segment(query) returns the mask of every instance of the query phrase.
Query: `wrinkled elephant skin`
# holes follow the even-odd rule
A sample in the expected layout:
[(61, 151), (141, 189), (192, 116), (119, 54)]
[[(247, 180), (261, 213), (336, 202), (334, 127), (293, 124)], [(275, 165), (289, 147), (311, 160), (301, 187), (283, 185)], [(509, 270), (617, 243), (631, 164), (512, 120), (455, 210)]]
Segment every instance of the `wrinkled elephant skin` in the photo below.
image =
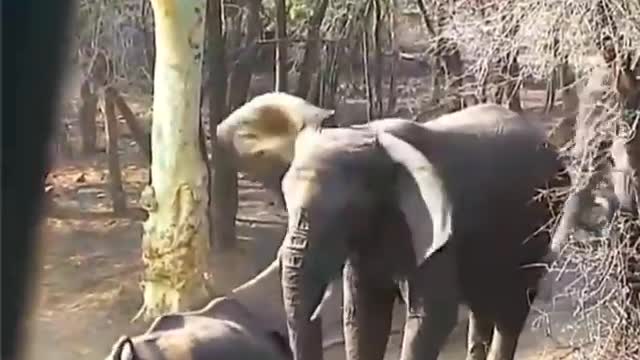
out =
[[(613, 189), (613, 194), (607, 197), (608, 219), (612, 219), (615, 211), (619, 210), (629, 213), (633, 220), (640, 221), (640, 78), (640, 60), (633, 61), (633, 53), (617, 54), (610, 36), (602, 40), (604, 46), (599, 63), (590, 75), (585, 86), (580, 95), (580, 101), (576, 124), (574, 145), (571, 149), (571, 159), (578, 170), (571, 173), (575, 186), (581, 175), (588, 174), (588, 184), (575, 193), (570, 195), (564, 210), (564, 217), (554, 236), (547, 262), (559, 259), (562, 251), (569, 242), (571, 232), (582, 225), (580, 215), (595, 204), (593, 192), (601, 181), (606, 180)], [(543, 288), (552, 289), (554, 280), (547, 278)], [(608, 141), (599, 134), (612, 134), (613, 138)], [(594, 171), (590, 169), (596, 163)]]
[(468, 351), (468, 359), (512, 359), (540, 274), (522, 265), (538, 262), (548, 251), (549, 238), (545, 231), (529, 237), (551, 218), (546, 201), (532, 199), (540, 188), (566, 183), (567, 178), (555, 179), (562, 166), (554, 149), (544, 145), (546, 136), (543, 129), (505, 108), (495, 105), (477, 105), (433, 120), (422, 125), (402, 119), (388, 119), (347, 128), (302, 130), (296, 140), (293, 160), (282, 182), (288, 215), (288, 230), (279, 253), (283, 295), (293, 359), (303, 360), (307, 341), (304, 334), (317, 307), (321, 307), (326, 286), (342, 272), (344, 287), (343, 318), (347, 359), (382, 360), (390, 330), (392, 305), (397, 295), (408, 306), (401, 355), (402, 360), (436, 359), (456, 323), (458, 304), (465, 303), (472, 312)]
[(161, 316), (154, 322), (145, 334), (130, 338), (122, 336), (114, 346), (107, 360), (131, 359), (148, 360), (200, 360), (211, 359), (230, 360), (253, 359), (286, 360), (290, 358), (287, 342), (276, 332), (263, 328), (258, 320), (251, 315), (244, 306), (232, 298), (222, 298), (209, 305), (206, 311)]

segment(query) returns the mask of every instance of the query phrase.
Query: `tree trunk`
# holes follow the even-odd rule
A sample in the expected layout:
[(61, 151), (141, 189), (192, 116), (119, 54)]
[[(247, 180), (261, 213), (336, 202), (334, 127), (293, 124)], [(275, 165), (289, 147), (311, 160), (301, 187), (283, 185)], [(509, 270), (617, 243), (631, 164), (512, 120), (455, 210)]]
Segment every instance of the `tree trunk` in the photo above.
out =
[(306, 98), (309, 93), (312, 77), (317, 70), (321, 51), (320, 27), (324, 18), (329, 1), (327, 0), (320, 0), (315, 4), (317, 5), (309, 22), (307, 33), (307, 39), (299, 76), (296, 93), (297, 97)]
[(149, 10), (147, 3), (147, 0), (142, 0), (141, 15), (141, 19), (143, 27), (144, 43), (144, 53), (146, 61), (146, 70), (150, 76), (150, 80), (154, 81), (153, 80), (154, 71), (155, 63), (155, 43), (154, 34), (147, 25), (147, 17)]
[(395, 74), (397, 63), (399, 56), (399, 49), (395, 37), (397, 22), (397, 5), (396, 0), (392, 0), (390, 3), (390, 14), (389, 12), (390, 20), (389, 37), (391, 44), (390, 44), (392, 51), (392, 57), (390, 62), (389, 77), (388, 99), (387, 108), (383, 116), (391, 116), (396, 113), (397, 99), (397, 87), (395, 78)]
[(507, 80), (505, 87), (504, 95), (509, 109), (516, 112), (522, 112), (522, 109), (520, 97), (520, 89), (521, 85), (520, 74), (520, 68), (518, 60), (518, 51), (514, 49), (507, 57), (507, 64), (504, 70)]
[(247, 22), (247, 34), (244, 53), (240, 55), (238, 59), (235, 63), (228, 83), (229, 88), (227, 102), (227, 108), (229, 112), (233, 111), (240, 106), (246, 101), (253, 71), (255, 66), (255, 59), (257, 55), (257, 43), (262, 29), (262, 25), (260, 16), (261, 0), (247, 0), (248, 11)]
[[(222, 148), (217, 146), (213, 148), (216, 168), (214, 172), (214, 203), (213, 216), (217, 219), (217, 212), (220, 211), (220, 221), (228, 227), (220, 230), (222, 237), (216, 239), (217, 244), (224, 248), (235, 246), (235, 221), (238, 209), (238, 182), (237, 171)], [(260, 14), (261, 0), (248, 0), (247, 5), (248, 10), (247, 21), (247, 34), (244, 53), (239, 56), (229, 77), (226, 101), (226, 111), (230, 112), (238, 108), (246, 101), (255, 65), (255, 59), (257, 55), (257, 44), (262, 28)], [(232, 245), (230, 239), (231, 229), (230, 224), (233, 218), (233, 225), (234, 240)], [(218, 239), (225, 239), (222, 243)], [(218, 204), (219, 199), (224, 199)], [(214, 135), (212, 131), (212, 139)]]
[(575, 75), (568, 62), (567, 56), (565, 56), (560, 66), (559, 77), (561, 98), (563, 105), (563, 111), (568, 114), (574, 114), (578, 112), (579, 100), (575, 85), (576, 80)]
[(383, 112), (382, 74), (384, 69), (383, 69), (382, 46), (381, 42), (382, 30), (382, 11), (381, 7), (382, 5), (380, 0), (372, 0), (374, 13), (373, 22), (372, 40), (374, 61), (373, 85), (374, 101), (374, 116), (377, 118), (382, 116)]
[(287, 53), (287, 48), (288, 44), (287, 37), (286, 20), (287, 16), (286, 7), (286, 0), (275, 0), (276, 12), (276, 37), (277, 43), (275, 55), (275, 71), (276, 75), (275, 90), (279, 92), (287, 92), (288, 88), (287, 80), (288, 69), (287, 62), (288, 58)]
[(223, 12), (225, 17), (224, 27), (226, 54), (232, 54), (234, 50), (238, 50), (241, 46), (242, 40), (242, 25), (244, 12), (240, 8), (238, 1), (230, 1), (226, 3), (231, 6), (225, 7)]
[(113, 100), (119, 112), (125, 120), (131, 132), (134, 139), (148, 162), (151, 163), (151, 156), (150, 135), (142, 128), (133, 112), (122, 97), (116, 90), (112, 88), (113, 94)]
[(126, 212), (126, 196), (123, 189), (118, 149), (118, 140), (119, 136), (118, 123), (115, 113), (115, 90), (109, 86), (105, 91), (104, 107), (106, 135), (106, 141), (107, 143), (106, 150), (108, 158), (109, 182), (109, 188), (113, 204), (114, 213), (119, 214)]
[(144, 304), (138, 315), (148, 319), (170, 312), (181, 311), (202, 305), (209, 297), (206, 284), (206, 269), (209, 253), (209, 221), (207, 217), (208, 193), (207, 167), (201, 156), (199, 142), (199, 107), (206, 0), (152, 0), (155, 22), (156, 56), (154, 83), (152, 138), (152, 162), (153, 182), (141, 195), (141, 204), (150, 214), (144, 225), (143, 244), (143, 256), (144, 272), (143, 278)]
[[(55, 129), (55, 136), (54, 140), (55, 142), (54, 147), (56, 153), (61, 155), (66, 158), (71, 158), (73, 154), (72, 147), (69, 141), (67, 127), (65, 120), (61, 120), (58, 124)], [(53, 161), (55, 163), (55, 155)]]
[(78, 115), (81, 134), (81, 144), (82, 152), (86, 155), (90, 155), (96, 152), (96, 118), (98, 98), (91, 90), (91, 79), (85, 79), (81, 85), (80, 94), (81, 102)]
[[(521, 112), (522, 110), (519, 91), (521, 86), (520, 69), (518, 61), (518, 49), (507, 51), (505, 55), (499, 60), (501, 67), (501, 76), (503, 83), (499, 88), (499, 94), (496, 99), (501, 103), (507, 102), (510, 110), (517, 112)], [(504, 14), (501, 19), (505, 33), (508, 39), (513, 39), (519, 30), (519, 22), (521, 17), (516, 19), (512, 9), (506, 9), (510, 4), (506, 3), (500, 11)]]
[[(558, 86), (557, 82), (558, 80), (558, 68), (556, 65), (552, 70), (550, 75), (546, 82), (544, 112), (549, 113), (552, 111), (555, 104), (556, 97), (556, 93)], [(558, 57), (559, 45), (558, 33), (558, 29), (553, 28), (551, 35), (551, 40), (550, 49), (552, 57), (555, 61)]]
[(369, 35), (365, 29), (362, 33), (362, 47), (363, 69), (363, 79), (365, 87), (365, 92), (367, 100), (367, 108), (366, 110), (367, 122), (369, 122), (373, 119), (374, 113), (374, 103), (372, 87), (371, 80), (371, 73), (368, 58), (369, 60)]
[(225, 58), (225, 37), (223, 31), (223, 8), (221, 0), (209, 0), (207, 16), (209, 65), (211, 70), (210, 83), (205, 85), (209, 88), (209, 123), (211, 140), (213, 177), (212, 186), (212, 197), (213, 243), (215, 247), (224, 250), (236, 247), (235, 219), (238, 205), (236, 184), (237, 180), (235, 175), (236, 171), (232, 165), (229, 156), (217, 144), (217, 125), (226, 117), (226, 86), (227, 76)]

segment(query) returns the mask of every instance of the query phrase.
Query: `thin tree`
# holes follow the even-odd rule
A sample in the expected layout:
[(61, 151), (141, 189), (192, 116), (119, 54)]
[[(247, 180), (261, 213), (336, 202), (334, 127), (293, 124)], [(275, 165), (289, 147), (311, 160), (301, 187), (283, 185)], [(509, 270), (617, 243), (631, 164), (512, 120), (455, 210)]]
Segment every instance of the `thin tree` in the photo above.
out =
[(309, 93), (311, 84), (312, 76), (319, 66), (321, 50), (320, 28), (326, 13), (329, 1), (327, 0), (321, 0), (316, 2), (316, 6), (309, 21), (307, 32), (307, 36), (303, 58), (300, 68), (300, 73), (297, 86), (296, 95), (302, 98), (306, 98)]
[(225, 57), (225, 35), (223, 29), (223, 22), (224, 16), (222, 0), (209, 0), (207, 16), (209, 66), (211, 75), (207, 84), (209, 95), (209, 123), (211, 140), (212, 158), (211, 162), (214, 169), (212, 185), (212, 202), (213, 244), (223, 250), (235, 247), (236, 243), (235, 220), (237, 209), (237, 190), (235, 172), (224, 146), (218, 146), (216, 128), (226, 115), (226, 89), (227, 75)]
[(199, 105), (205, 24), (206, 0), (151, 0), (155, 23), (156, 55), (154, 83), (152, 136), (152, 183), (141, 193), (141, 205), (148, 211), (149, 216), (145, 223), (142, 243), (144, 271), (142, 286), (143, 290), (144, 304), (134, 319), (142, 316), (147, 319), (170, 312), (185, 310), (201, 305), (209, 296), (206, 285), (206, 269), (209, 246), (209, 221), (207, 217), (208, 193), (207, 167), (201, 156), (199, 142)]
[(239, 107), (246, 101), (253, 72), (255, 67), (255, 63), (258, 53), (258, 43), (259, 37), (262, 31), (262, 24), (260, 16), (261, 0), (248, 0), (246, 4), (247, 10), (247, 21), (246, 38), (244, 48), (240, 53), (232, 68), (229, 81), (229, 89), (227, 93), (227, 105), (228, 111), (232, 111)]
[(109, 182), (109, 189), (112, 200), (114, 213), (119, 214), (123, 214), (126, 210), (126, 195), (123, 188), (118, 147), (119, 132), (118, 123), (115, 112), (115, 90), (111, 87), (105, 88), (104, 108), (106, 137), (107, 143), (106, 150), (108, 158)]
[(288, 44), (287, 37), (287, 19), (286, 0), (275, 0), (276, 12), (276, 39), (277, 43), (275, 55), (275, 69), (276, 75), (275, 90), (281, 92), (287, 92), (288, 88), (287, 79), (288, 68), (287, 63), (288, 56), (287, 55), (287, 48)]

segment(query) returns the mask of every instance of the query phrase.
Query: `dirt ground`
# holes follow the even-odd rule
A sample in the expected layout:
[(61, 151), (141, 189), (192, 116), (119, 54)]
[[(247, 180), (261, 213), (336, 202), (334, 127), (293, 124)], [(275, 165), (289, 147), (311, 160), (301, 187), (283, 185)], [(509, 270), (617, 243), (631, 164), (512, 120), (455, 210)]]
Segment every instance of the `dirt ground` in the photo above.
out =
[[(46, 217), (42, 223), (42, 242), (40, 270), (30, 324), (31, 338), (28, 359), (104, 359), (112, 343), (122, 334), (137, 334), (145, 328), (145, 323), (129, 323), (141, 304), (141, 293), (138, 285), (142, 268), (141, 259), (141, 226), (144, 215), (137, 205), (139, 195), (147, 181), (147, 164), (121, 120), (121, 164), (130, 213), (122, 217), (115, 217), (111, 211), (111, 204), (106, 182), (108, 178), (104, 145), (104, 125), (99, 120), (99, 148), (104, 149), (97, 155), (87, 159), (75, 154), (72, 159), (57, 158), (54, 168), (46, 181), (50, 202)], [(257, 184), (240, 178), (240, 209), (237, 225), (241, 245), (239, 250), (231, 254), (219, 255), (214, 262), (214, 273), (222, 290), (227, 290), (249, 279), (270, 262), (284, 232), (285, 214), (275, 206), (270, 195)], [(568, 351), (543, 334), (541, 330), (533, 331), (528, 324), (518, 352), (517, 359), (565, 358)], [(461, 313), (459, 326), (451, 337), (443, 359), (463, 359), (466, 326), (464, 312)], [(70, 126), (71, 140), (77, 150), (79, 144), (77, 121), (73, 112), (68, 112), (62, 115)], [(543, 94), (539, 91), (524, 91), (523, 95), (526, 108), (539, 107)], [(398, 358), (400, 337), (396, 334), (390, 341), (387, 359)], [(327, 348), (326, 359), (335, 360), (344, 358), (342, 347), (338, 345)], [(148, 110), (149, 98), (134, 102), (129, 96), (134, 111), (140, 116)], [(328, 339), (341, 337), (338, 324), (327, 335)], [(566, 308), (556, 318), (571, 315)], [(403, 319), (397, 316), (395, 327), (400, 328)]]

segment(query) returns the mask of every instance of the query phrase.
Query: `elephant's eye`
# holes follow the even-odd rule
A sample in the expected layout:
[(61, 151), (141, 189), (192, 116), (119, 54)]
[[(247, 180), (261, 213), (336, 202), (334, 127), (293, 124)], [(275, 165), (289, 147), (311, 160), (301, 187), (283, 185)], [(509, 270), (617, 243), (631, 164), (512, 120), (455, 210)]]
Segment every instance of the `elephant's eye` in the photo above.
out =
[(255, 152), (254, 151), (254, 156), (257, 157), (263, 157), (265, 155), (265, 151), (263, 150), (259, 150)]

